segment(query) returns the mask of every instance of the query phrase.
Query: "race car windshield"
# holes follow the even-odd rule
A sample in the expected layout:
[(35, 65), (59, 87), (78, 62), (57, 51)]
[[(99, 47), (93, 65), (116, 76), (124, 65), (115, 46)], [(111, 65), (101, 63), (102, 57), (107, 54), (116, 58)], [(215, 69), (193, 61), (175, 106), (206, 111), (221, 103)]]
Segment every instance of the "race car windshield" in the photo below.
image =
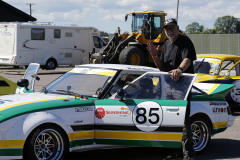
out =
[(64, 94), (75, 93), (81, 95), (85, 95), (90, 96), (97, 95), (109, 84), (112, 79), (112, 78), (116, 73), (116, 71), (110, 70), (97, 69), (75, 68), (75, 69), (65, 74), (50, 84), (46, 87), (44, 89), (42, 92), (47, 93)]
[(212, 58), (199, 57), (196, 61), (195, 60), (193, 64), (194, 66), (194, 72), (200, 74), (201, 74), (218, 75), (219, 73), (222, 61), (222, 60), (216, 58)]

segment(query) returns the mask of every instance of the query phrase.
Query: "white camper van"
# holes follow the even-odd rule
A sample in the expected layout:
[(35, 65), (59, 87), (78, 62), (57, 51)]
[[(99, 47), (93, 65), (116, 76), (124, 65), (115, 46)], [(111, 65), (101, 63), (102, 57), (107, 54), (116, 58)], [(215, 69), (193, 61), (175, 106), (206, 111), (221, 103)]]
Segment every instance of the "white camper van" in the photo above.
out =
[(32, 23), (0, 23), (0, 65), (27, 66), (31, 63), (39, 63), (43, 68), (50, 69), (55, 69), (57, 65), (71, 65), (84, 64), (89, 63), (89, 53), (93, 50), (98, 51), (101, 47), (105, 45), (105, 41), (100, 37), (100, 33), (97, 29), (93, 27), (65, 26), (61, 26), (49, 24), (40, 24), (30, 22)]

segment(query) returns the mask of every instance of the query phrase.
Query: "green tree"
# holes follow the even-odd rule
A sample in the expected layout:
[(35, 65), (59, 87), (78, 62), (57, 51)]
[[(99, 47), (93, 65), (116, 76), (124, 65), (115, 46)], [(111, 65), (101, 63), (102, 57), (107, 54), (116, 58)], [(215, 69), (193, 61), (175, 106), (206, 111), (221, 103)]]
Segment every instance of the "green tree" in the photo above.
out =
[(193, 34), (200, 33), (204, 30), (204, 27), (197, 22), (194, 22), (186, 26), (186, 28), (185, 32), (189, 34)]
[(214, 25), (215, 29), (216, 29), (217, 33), (224, 33), (222, 34), (227, 33), (238, 33), (236, 32), (240, 29), (237, 29), (238, 24), (239, 26), (239, 22), (238, 18), (236, 18), (232, 16), (222, 16), (224, 17), (219, 17), (216, 21)]
[(217, 33), (216, 29), (207, 29), (209, 28), (205, 29), (205, 30), (200, 33), (202, 34), (216, 34)]
[(240, 22), (238, 18), (238, 21), (236, 25), (236, 33), (240, 33)]
[(100, 31), (100, 36), (103, 37), (108, 37), (110, 35), (106, 32), (102, 31)]

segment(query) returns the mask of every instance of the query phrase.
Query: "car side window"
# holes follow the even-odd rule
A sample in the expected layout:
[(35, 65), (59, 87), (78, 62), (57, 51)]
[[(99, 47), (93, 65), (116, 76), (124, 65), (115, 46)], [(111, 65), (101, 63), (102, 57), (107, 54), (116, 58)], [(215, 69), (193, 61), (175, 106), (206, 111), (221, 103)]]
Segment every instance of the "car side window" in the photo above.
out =
[[(226, 75), (226, 73), (234, 64), (235, 63), (231, 60), (227, 60), (223, 62), (222, 67), (220, 74), (220, 76), (223, 76), (225, 73)], [(237, 75), (236, 71), (236, 67), (235, 67), (229, 72), (230, 74), (230, 76), (236, 76)]]
[(161, 88), (160, 81), (159, 77), (144, 77), (140, 79), (127, 87), (125, 91), (126, 91), (126, 98), (135, 99), (160, 99), (161, 97)]
[(142, 74), (122, 74), (117, 81), (113, 86), (110, 91), (110, 96), (117, 92), (120, 88), (122, 88), (127, 85), (127, 82), (131, 82), (135, 79), (141, 75)]
[(236, 76), (240, 76), (240, 63), (239, 63), (235, 66), (236, 72)]
[(192, 83), (194, 79), (194, 75), (187, 75), (181, 76), (180, 80), (176, 81), (172, 80), (171, 75), (166, 73), (167, 74), (159, 73), (149, 73), (134, 81), (134, 83), (130, 84), (125, 88), (124, 89), (125, 94), (125, 98), (130, 99), (141, 99), (162, 100), (185, 100), (187, 97), (188, 93), (190, 90), (191, 83)]

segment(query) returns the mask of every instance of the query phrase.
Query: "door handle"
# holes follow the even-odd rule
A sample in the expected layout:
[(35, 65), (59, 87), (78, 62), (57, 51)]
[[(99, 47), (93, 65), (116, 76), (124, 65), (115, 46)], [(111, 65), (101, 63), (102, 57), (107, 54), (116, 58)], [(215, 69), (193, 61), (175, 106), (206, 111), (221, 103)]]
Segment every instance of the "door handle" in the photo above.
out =
[(166, 110), (170, 112), (178, 112), (179, 111), (179, 107), (167, 107)]

